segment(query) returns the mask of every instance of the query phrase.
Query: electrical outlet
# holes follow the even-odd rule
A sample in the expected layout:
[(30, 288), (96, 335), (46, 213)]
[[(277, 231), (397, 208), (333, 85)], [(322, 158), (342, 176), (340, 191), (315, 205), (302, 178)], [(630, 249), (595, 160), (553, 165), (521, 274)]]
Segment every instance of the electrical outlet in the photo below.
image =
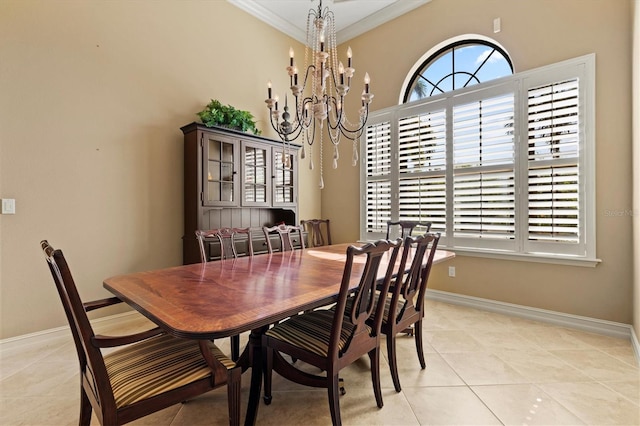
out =
[(2, 214), (15, 214), (15, 199), (2, 199)]
[(456, 268), (453, 266), (449, 266), (448, 271), (449, 278), (450, 277), (455, 277), (456, 275)]

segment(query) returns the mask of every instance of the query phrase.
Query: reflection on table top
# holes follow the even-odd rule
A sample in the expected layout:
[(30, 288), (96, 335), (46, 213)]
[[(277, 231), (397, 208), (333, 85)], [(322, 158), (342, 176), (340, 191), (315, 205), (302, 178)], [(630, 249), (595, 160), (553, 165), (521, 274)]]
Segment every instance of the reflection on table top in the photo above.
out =
[[(109, 278), (104, 281), (104, 287), (174, 335), (187, 338), (212, 339), (233, 335), (273, 323), (304, 310), (331, 303), (338, 294), (346, 257), (346, 249), (350, 244), (335, 245), (225, 260), (122, 275)], [(454, 257), (454, 253), (438, 250), (434, 262), (439, 262)], [(353, 273), (357, 275), (359, 263), (355, 263)]]

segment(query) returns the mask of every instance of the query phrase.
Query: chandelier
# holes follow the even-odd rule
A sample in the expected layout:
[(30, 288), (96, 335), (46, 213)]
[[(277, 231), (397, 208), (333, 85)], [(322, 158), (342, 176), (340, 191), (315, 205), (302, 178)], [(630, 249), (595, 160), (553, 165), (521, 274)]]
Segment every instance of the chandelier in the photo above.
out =
[[(348, 120), (344, 108), (344, 100), (350, 89), (355, 70), (352, 65), (352, 49), (348, 47), (346, 66), (338, 60), (334, 14), (327, 7), (323, 9), (321, 0), (316, 10), (310, 9), (307, 20), (307, 32), (303, 73), (299, 75), (299, 69), (296, 64), (293, 48), (289, 48), (289, 64), (286, 68), (289, 78), (293, 111), (290, 110), (286, 93), (282, 112), (278, 108), (278, 96), (272, 96), (271, 80), (268, 84), (268, 96), (265, 101), (270, 112), (270, 123), (283, 141), (283, 162), (288, 166), (289, 157), (288, 153), (290, 141), (302, 136), (302, 147), (301, 158), (305, 159), (309, 150), (309, 168), (314, 170), (313, 153), (313, 145), (319, 146), (320, 188), (324, 188), (323, 171), (323, 136), (325, 127), (333, 149), (333, 169), (337, 168), (339, 156), (338, 146), (343, 136), (351, 140), (353, 144), (352, 159), (353, 167), (358, 164), (358, 143), (368, 117), (369, 107), (374, 95), (370, 91), (370, 80), (367, 72), (364, 77), (364, 87), (361, 97), (361, 105), (357, 122), (353, 123)], [(315, 142), (317, 126), (319, 142)]]

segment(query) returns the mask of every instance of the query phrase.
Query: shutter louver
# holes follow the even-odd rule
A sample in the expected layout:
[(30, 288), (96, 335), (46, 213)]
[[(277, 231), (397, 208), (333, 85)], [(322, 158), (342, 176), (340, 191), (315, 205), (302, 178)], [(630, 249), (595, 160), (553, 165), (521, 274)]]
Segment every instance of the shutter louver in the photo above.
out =
[(366, 232), (371, 233), (382, 233), (386, 232), (387, 223), (391, 218), (391, 185), (390, 181), (373, 181), (367, 182), (366, 221)]
[(391, 218), (391, 184), (390, 180), (391, 162), (391, 126), (389, 121), (368, 126), (366, 130), (366, 174), (367, 178), (366, 187), (366, 233), (381, 233), (386, 232), (386, 224)]
[(446, 185), (444, 173), (440, 176), (403, 179), (399, 180), (399, 220), (428, 221), (432, 223), (431, 231), (446, 235)]
[(432, 222), (432, 231), (445, 235), (446, 227), (446, 184), (445, 180), (446, 162), (446, 111), (442, 109), (422, 114), (401, 118), (398, 125), (399, 165), (399, 193), (398, 197), (399, 209), (399, 220), (428, 221)]
[(367, 177), (371, 177), (389, 175), (391, 168), (391, 130), (389, 121), (375, 125), (367, 127), (366, 132), (366, 173)]
[(579, 145), (579, 93), (578, 78), (528, 90), (528, 197), (529, 201), (528, 224), (528, 240), (533, 241), (580, 243), (579, 195), (580, 174), (578, 165)]
[(485, 238), (511, 240), (515, 239), (515, 192), (513, 127), (514, 123), (514, 96), (512, 93), (453, 107), (453, 165), (454, 169), (453, 188), (453, 228), (455, 237), (466, 238)]
[(515, 196), (514, 175), (513, 170), (508, 171), (462, 174), (455, 174), (454, 179), (454, 233), (455, 237), (480, 238), (511, 239), (515, 238)]

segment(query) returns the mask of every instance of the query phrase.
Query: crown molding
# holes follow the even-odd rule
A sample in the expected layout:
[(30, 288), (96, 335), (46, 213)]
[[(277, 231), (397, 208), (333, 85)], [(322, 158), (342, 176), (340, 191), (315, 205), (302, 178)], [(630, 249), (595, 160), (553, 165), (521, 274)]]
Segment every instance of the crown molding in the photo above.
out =
[[(370, 15), (343, 29), (337, 31), (336, 36), (339, 45), (374, 28), (413, 10), (414, 9), (430, 2), (432, 0), (397, 0), (392, 4)], [(282, 18), (259, 2), (254, 0), (227, 0), (228, 2), (302, 43), (306, 43), (306, 29), (302, 29)]]

